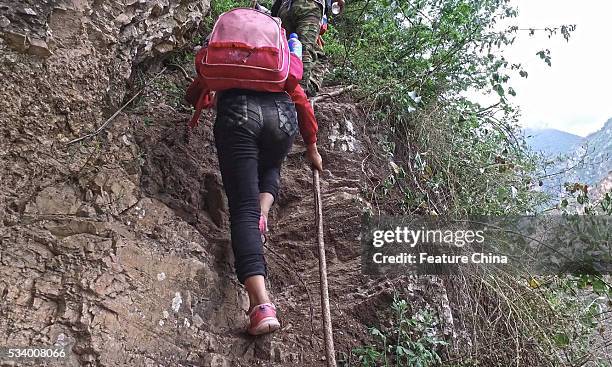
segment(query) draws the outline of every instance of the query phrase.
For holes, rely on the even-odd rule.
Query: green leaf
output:
[[[503,88],[500,84],[496,84],[493,89],[497,92],[500,97],[504,97],[505,93],[504,89]]]
[[[564,347],[570,344],[570,340],[569,336],[565,333],[558,333],[553,336],[555,343],[558,347]]]
[[[599,295],[606,294],[608,290],[608,286],[607,285],[602,279],[598,278],[594,279],[592,284],[593,288],[593,291]]]
[[[397,347],[396,345],[396,353],[398,356],[402,356],[406,354],[407,350],[403,347],[398,345]]]

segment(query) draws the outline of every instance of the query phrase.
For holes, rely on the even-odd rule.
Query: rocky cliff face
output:
[[[143,348],[153,351],[159,340],[148,343],[139,324],[153,310],[148,306],[137,306],[139,302],[160,294],[159,285],[190,277],[198,270],[197,266],[176,266],[178,274],[168,273],[166,281],[158,281],[157,273],[148,281],[141,274],[155,264],[153,253],[140,253],[125,215],[134,211],[146,221],[150,218],[160,221],[173,213],[163,206],[152,208],[140,193],[138,153],[127,119],[120,120],[96,141],[68,147],[67,141],[95,129],[123,99],[128,80],[138,64],[184,45],[210,7],[206,1],[73,1],[0,1],[0,127],[2,138],[0,142],[2,189],[0,196],[0,346],[50,345],[57,342],[71,346],[72,352],[67,365],[94,365],[151,364],[155,357],[142,352]],[[184,308],[190,301],[188,293],[177,296],[175,291],[171,298],[175,308]],[[135,315],[135,324],[125,323],[120,315]],[[170,256],[163,263],[172,268]],[[182,241],[195,244],[196,237]],[[163,323],[163,312],[155,324]],[[123,254],[121,248],[136,253]]]
[[[226,209],[210,128],[212,115],[186,140],[184,125],[190,114],[168,93],[185,90],[186,83],[180,72],[168,72],[148,88],[141,98],[95,138],[70,145],[68,141],[95,130],[120,105],[139,65],[184,45],[208,10],[208,2],[187,0],[129,1],[92,0],[0,2],[0,175],[2,182],[0,201],[0,346],[35,346],[64,345],[70,351],[66,360],[46,364],[62,366],[183,366],[324,365],[310,175],[299,143],[289,156],[283,176],[283,191],[271,218],[271,237],[266,249],[272,295],[279,307],[284,329],[266,338],[251,338],[244,334],[246,297],[233,272]],[[320,142],[327,168],[322,178],[333,318],[338,351],[349,355],[351,348],[364,343],[365,325],[377,324],[376,310],[387,305],[394,290],[409,290],[405,297],[417,307],[432,307],[452,319],[441,283],[432,280],[370,279],[361,275],[358,243],[360,214],[372,207],[361,187],[364,181],[376,186],[389,173],[386,162],[375,159],[376,142],[369,142],[369,128],[354,104],[326,102],[317,107],[321,125]],[[41,361],[19,362],[14,365],[41,365]],[[149,81],[153,74],[143,73],[138,75]]]

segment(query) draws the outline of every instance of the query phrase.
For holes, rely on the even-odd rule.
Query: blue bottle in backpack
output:
[[[302,43],[299,41],[298,36],[296,33],[291,33],[288,42],[289,48],[291,53],[293,53],[301,59],[302,59],[302,52],[303,54],[302,47]]]

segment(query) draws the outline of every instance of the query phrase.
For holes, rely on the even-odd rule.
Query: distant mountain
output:
[[[606,122],[603,128],[596,132],[587,136],[585,141],[579,149],[575,152],[576,159],[583,158],[585,164],[578,167],[576,171],[576,177],[582,181],[591,185],[595,185],[605,178],[612,169],[612,118]]]
[[[563,157],[559,162],[549,169],[547,173],[562,172],[563,174],[550,177],[546,185],[546,191],[553,193],[559,193],[563,191],[562,187],[564,182],[581,182],[593,186],[599,184],[612,170],[612,117],[605,124],[600,130],[589,135],[585,138],[565,132],[553,129],[525,129],[524,133],[527,142],[533,151],[542,153],[549,158]]]
[[[551,157],[571,153],[577,149],[585,140],[585,138],[569,133],[554,129],[525,129],[524,133],[528,144],[534,151],[543,153],[547,156]]]

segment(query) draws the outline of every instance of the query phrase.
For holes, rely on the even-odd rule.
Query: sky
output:
[[[600,129],[608,119],[612,118],[612,5],[612,0],[513,0],[514,5],[519,8],[519,16],[511,21],[521,28],[541,28],[566,24],[576,24],[577,28],[572,34],[570,39],[567,43],[559,33],[550,40],[544,31],[530,37],[527,31],[522,31],[514,44],[504,54],[510,62],[521,62],[529,74],[527,79],[516,77],[511,79],[511,84],[518,94],[511,100],[520,107],[522,116],[519,122],[523,127],[542,128],[552,128],[583,136],[587,135]],[[536,52],[546,48],[551,50],[552,68],[537,56]]]

